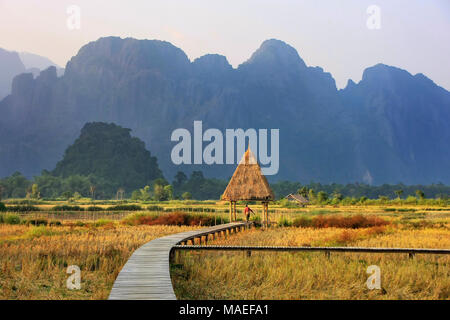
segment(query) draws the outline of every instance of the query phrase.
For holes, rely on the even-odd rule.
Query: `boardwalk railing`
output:
[[[400,253],[407,254],[412,258],[416,254],[450,254],[450,249],[438,249],[416,248],[386,248],[364,247],[298,247],[276,246],[221,246],[211,245],[207,246],[201,245],[177,245],[172,248],[175,250],[201,250],[234,251],[244,251],[248,252],[255,251],[275,251],[279,252],[286,251],[290,252],[297,251],[322,251],[328,254],[331,252],[350,252],[373,253]]]
[[[200,244],[203,238],[206,242],[210,236],[214,237],[220,234],[226,236],[226,233],[237,232],[252,225],[242,222],[234,222],[197,230],[175,234],[155,239],[143,245],[134,252],[122,269],[117,278],[109,295],[109,299],[118,300],[135,300],[139,299],[152,300],[156,299],[158,300],[165,299],[172,300],[176,299],[170,276],[170,256],[173,251],[173,247],[181,243],[187,244],[189,241],[194,245],[196,238]]]

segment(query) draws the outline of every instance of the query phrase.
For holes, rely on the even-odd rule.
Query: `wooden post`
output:
[[[266,203],[264,203],[263,206],[264,206],[265,218],[265,226],[267,229],[268,225],[268,216],[266,207]]]
[[[234,221],[233,220],[233,201],[230,201],[230,212],[229,214],[230,218],[230,222]]]
[[[236,203],[238,202],[234,201],[234,221],[237,221],[236,212]]]
[[[270,225],[269,217],[268,206],[268,202],[266,202],[265,207],[266,205],[266,209],[267,223],[268,228]]]
[[[264,221],[262,221],[263,223],[262,224],[264,228],[267,227],[267,222],[266,209],[265,202],[262,203],[263,209],[263,215],[262,219]]]
[[[263,209],[262,207],[263,212],[262,217],[262,226],[265,227],[265,223],[266,219],[265,221],[266,217],[265,214],[265,210],[264,201],[262,204]]]

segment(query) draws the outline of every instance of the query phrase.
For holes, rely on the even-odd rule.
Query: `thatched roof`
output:
[[[264,175],[262,175],[260,166],[258,164],[254,155],[249,148],[245,153],[233,175],[221,198],[223,200],[231,201],[248,200],[274,200],[274,195]]]
[[[289,194],[284,198],[292,201],[296,201],[302,204],[310,203],[308,202],[310,201],[303,196],[298,194],[297,194]]]

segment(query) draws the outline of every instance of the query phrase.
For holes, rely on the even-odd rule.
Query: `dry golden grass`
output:
[[[172,273],[175,291],[179,299],[450,299],[450,256],[416,255],[415,259],[409,259],[406,254],[376,254],[332,253],[329,259],[321,252],[278,253],[272,252],[253,252],[251,257],[247,257],[245,252],[202,252],[183,252],[172,269]],[[450,248],[450,231],[448,227],[434,228],[411,229],[400,227],[378,227],[362,229],[350,229],[328,228],[320,229],[287,227],[289,228],[274,228],[264,231],[257,229],[250,230],[225,239],[221,238],[209,243],[220,245],[269,245],[292,246],[340,246]],[[378,265],[381,269],[381,290],[369,290],[366,285],[367,277],[366,270],[369,265]]]
[[[419,255],[409,260],[406,255],[334,253],[329,260],[321,253],[253,253],[249,259],[244,253],[194,252],[180,254],[181,260],[172,268],[177,297],[187,299],[406,299],[450,299],[450,257]],[[0,299],[106,299],[118,273],[134,250],[148,241],[169,234],[195,229],[195,227],[159,226],[128,226],[117,222],[99,221],[82,226],[66,220],[62,226],[35,227],[24,225],[10,225],[0,224]],[[389,220],[391,225],[357,229],[327,228],[272,228],[268,230],[255,229],[234,235],[226,239],[219,239],[209,244],[241,245],[336,246],[412,247],[450,248],[450,219],[447,212],[413,213],[371,212],[367,213]],[[381,266],[383,290],[368,290],[365,285],[367,265],[375,264]],[[81,290],[70,290],[66,288],[66,281],[69,276],[66,272],[68,265],[78,265],[81,269]],[[337,214],[348,216],[362,212],[364,208],[359,207],[342,213],[342,208],[327,208],[325,213],[319,208],[307,208],[305,214],[310,216]],[[282,212],[271,216],[274,222],[280,217],[295,218],[299,214]],[[257,211],[259,206],[251,206]]]
[[[153,239],[169,234],[193,229],[194,227],[160,226],[123,226],[119,224],[108,223],[100,227],[79,227],[75,226],[39,227],[0,225],[0,299],[106,299],[120,270],[134,250],[143,244]],[[66,282],[69,275],[65,273],[68,265],[78,265],[81,269],[81,290],[69,290],[66,286]]]

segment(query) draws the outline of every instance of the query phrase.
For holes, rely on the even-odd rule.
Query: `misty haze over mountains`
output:
[[[11,93],[12,81],[15,76],[25,72],[32,73],[35,77],[39,75],[40,71],[46,69],[51,66],[56,66],[58,77],[64,73],[64,69],[58,66],[47,58],[34,54],[26,52],[19,52],[8,51],[0,48],[0,100]]]
[[[168,180],[178,171],[204,170],[205,175],[224,178],[232,175],[235,165],[174,166],[169,158],[174,143],[170,141],[171,132],[178,127],[192,131],[193,120],[203,120],[203,129],[217,128],[223,131],[227,128],[280,128],[280,172],[269,179],[344,183],[357,181],[375,184],[387,183],[426,184],[436,182],[450,183],[450,93],[422,74],[412,75],[404,70],[381,64],[366,68],[360,83],[349,82],[345,89],[337,90],[333,77],[321,68],[307,66],[294,48],[281,41],[272,39],[264,42],[246,62],[234,70],[223,55],[208,54],[191,62],[182,50],[165,41],[125,39],[109,36],[87,44],[68,62],[63,76],[58,77],[56,68],[52,66],[34,78],[17,60],[13,53],[0,52],[0,64],[3,75],[22,73],[13,79],[11,94],[0,101],[0,177],[19,171],[29,176],[36,175],[43,169],[52,170],[63,155],[64,151],[76,138],[86,122],[95,121],[112,122],[132,129],[132,135],[144,140]]]

